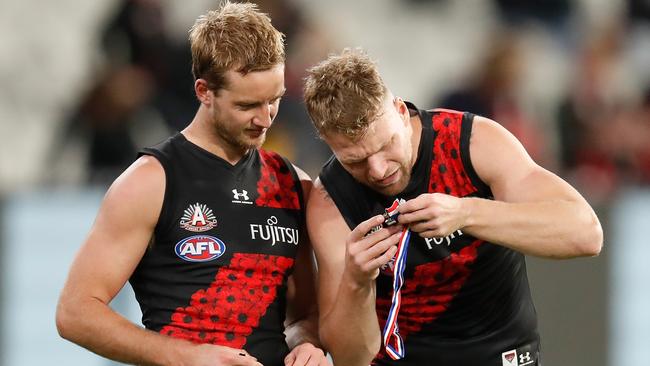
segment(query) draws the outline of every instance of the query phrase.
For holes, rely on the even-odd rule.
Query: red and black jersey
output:
[[[301,185],[293,166],[278,154],[261,150],[253,150],[233,165],[188,141],[182,134],[178,133],[159,145],[144,149],[141,154],[152,155],[162,163],[166,178],[164,201],[152,242],[130,280],[143,314],[142,320],[146,328],[174,337],[201,343],[209,343],[245,349],[266,366],[281,365],[289,351],[284,337],[287,279],[292,272],[298,246],[303,238],[304,216]]]
[[[460,229],[445,238],[423,238],[417,235],[411,235],[404,274],[405,282],[402,288],[402,301],[397,320],[400,333],[405,343],[405,359],[392,361],[382,349],[373,362],[374,365],[498,366],[540,365],[536,315],[529,288],[524,255],[516,251],[475,238]],[[419,110],[408,102],[409,109],[417,111],[422,122],[421,140],[411,179],[404,191],[395,197],[384,196],[359,183],[332,157],[324,167],[319,177],[351,230],[370,217],[381,213],[397,198],[408,200],[425,193],[439,192],[459,197],[474,197],[493,198],[490,189],[478,176],[472,166],[469,154],[470,135],[474,116],[469,113],[438,109],[430,111]],[[380,328],[383,330],[391,303],[392,287],[392,273],[389,268],[382,270],[377,280],[377,312]]]

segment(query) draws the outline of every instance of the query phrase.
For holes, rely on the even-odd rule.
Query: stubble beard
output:
[[[229,148],[239,151],[244,154],[253,149],[256,149],[261,147],[265,141],[266,137],[266,133],[256,138],[249,138],[245,133],[243,129],[235,131],[228,129],[226,125],[218,120],[215,115],[213,124],[215,129],[215,132],[225,144],[227,144]]]

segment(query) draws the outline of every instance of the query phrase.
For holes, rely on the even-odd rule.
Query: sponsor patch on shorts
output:
[[[515,349],[510,350],[503,352],[501,356],[502,360],[502,366],[538,366],[538,351],[536,347],[533,347],[533,344],[527,344]]]

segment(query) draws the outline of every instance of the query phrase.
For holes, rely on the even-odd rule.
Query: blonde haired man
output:
[[[278,111],[279,102],[284,92],[284,55],[283,35],[272,26],[269,18],[253,5],[224,2],[219,10],[209,12],[198,19],[190,32],[195,92],[200,104],[195,117],[186,128],[158,145],[143,150],[140,157],[113,183],[102,204],[95,223],[72,266],[57,309],[57,327],[62,336],[105,357],[122,362],[146,365],[272,365],[321,366],[329,364],[317,342],[311,249],[304,227],[304,194],[308,194],[311,184],[308,176],[277,154],[259,149]],[[107,306],[128,279],[143,312],[144,329],[132,324]]]
[[[312,190],[308,206],[308,225],[319,266],[320,336],[337,365],[353,366],[380,365],[492,366],[541,364],[535,312],[527,281],[524,254],[553,258],[565,258],[598,255],[602,244],[602,230],[596,215],[580,194],[560,178],[534,163],[519,142],[496,122],[471,114],[442,109],[422,110],[392,94],[382,80],[373,61],[363,51],[346,50],[311,68],[305,85],[305,102],[314,124],[334,153],[323,169]]]

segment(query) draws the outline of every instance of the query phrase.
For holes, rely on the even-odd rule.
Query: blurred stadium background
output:
[[[257,0],[287,37],[287,92],[266,147],[282,151],[315,177],[329,152],[315,136],[301,102],[301,81],[306,67],[345,46],[363,46],[377,61],[392,92],[424,108],[443,107],[466,110],[494,118],[516,134],[537,161],[574,184],[598,211],[606,233],[605,247],[600,257],[566,261],[528,259],[530,280],[539,315],[545,365],[648,365],[647,347],[650,343],[650,267],[647,263],[650,227],[650,3],[646,0],[357,0]],[[0,0],[0,271],[0,366],[59,365],[108,365],[113,364],[57,337],[54,321],[55,304],[70,262],[91,224],[107,185],[132,161],[138,148],[158,141],[189,123],[195,110],[186,33],[196,17],[218,2],[211,0],[132,0],[60,1]],[[113,303],[113,307],[138,323],[140,314],[128,287]]]

